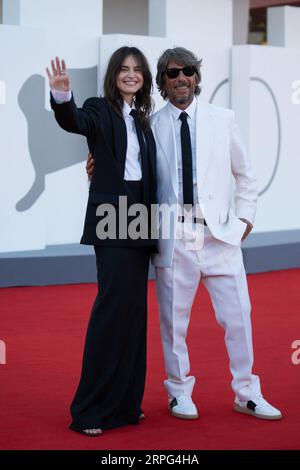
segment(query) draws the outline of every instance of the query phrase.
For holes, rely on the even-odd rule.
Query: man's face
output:
[[[173,79],[168,77],[166,73],[164,76],[164,87],[168,95],[169,101],[175,106],[181,109],[186,109],[190,105],[193,100],[195,92],[196,84],[196,72],[191,76],[185,76],[181,69],[179,76]],[[167,69],[180,69],[185,66],[172,61],[168,65]]]

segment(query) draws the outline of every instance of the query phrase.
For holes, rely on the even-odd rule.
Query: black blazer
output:
[[[111,244],[108,240],[99,240],[96,234],[96,226],[100,219],[96,214],[96,207],[102,203],[109,203],[117,206],[121,195],[128,196],[128,205],[141,201],[136,201],[133,194],[124,178],[127,144],[127,134],[126,125],[123,118],[114,111],[105,98],[90,98],[85,101],[82,108],[77,108],[73,96],[69,103],[57,104],[51,95],[50,102],[58,123],[65,131],[83,135],[87,138],[89,150],[93,155],[95,162],[94,170],[90,186],[84,229],[81,243],[86,244],[100,245]],[[150,127],[144,134],[147,147],[151,181],[151,204],[156,204],[156,144]]]

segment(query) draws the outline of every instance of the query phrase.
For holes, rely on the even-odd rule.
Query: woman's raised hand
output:
[[[49,70],[47,66],[46,70],[49,80],[49,85],[51,90],[64,91],[70,91],[70,80],[67,73],[66,69],[66,65],[64,60],[60,60],[57,56],[55,60],[51,60],[52,75]]]

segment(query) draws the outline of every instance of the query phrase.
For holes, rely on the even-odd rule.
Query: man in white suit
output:
[[[250,312],[251,308],[240,243],[245,239],[252,229],[256,210],[257,194],[257,182],[249,159],[242,144],[233,111],[208,104],[199,99],[201,78],[200,69],[201,63],[193,53],[183,48],[167,49],[158,60],[156,82],[162,96],[168,103],[153,115],[151,123],[157,147],[157,173],[158,203],[172,208],[173,219],[168,238],[160,235],[158,253],[154,255],[152,260],[156,270],[156,285],[159,304],[161,333],[167,378],[164,383],[168,394],[170,412],[175,417],[185,419],[198,419],[198,411],[191,398],[196,378],[190,375],[190,366],[186,338],[192,305],[200,280],[204,284],[210,295],[218,323],[223,327],[232,376],[232,388],[235,394],[234,410],[263,419],[276,420],[282,418],[281,412],[269,404],[262,396],[259,377],[252,374],[253,354]],[[93,160],[89,159],[86,172],[91,176],[93,169]],[[235,183],[234,203],[232,202],[234,179]]]
[[[157,147],[158,203],[175,207],[174,226],[169,238],[159,240],[159,253],[152,258],[156,269],[157,294],[160,310],[160,323],[167,378],[165,385],[169,398],[169,408],[172,415],[185,419],[194,419],[198,417],[197,409],[191,398],[196,378],[189,374],[190,366],[186,338],[191,308],[201,279],[210,294],[217,321],[225,329],[225,341],[230,363],[230,369],[233,377],[232,386],[235,395],[234,410],[265,419],[279,419],[283,416],[262,397],[259,378],[252,374],[253,357],[249,294],[240,244],[251,231],[255,215],[257,198],[257,182],[249,159],[241,142],[233,111],[208,104],[196,97],[200,94],[200,62],[193,53],[183,48],[167,49],[158,60],[156,82],[162,96],[168,103],[152,116],[152,127]],[[235,208],[232,203],[233,176],[235,180]]]

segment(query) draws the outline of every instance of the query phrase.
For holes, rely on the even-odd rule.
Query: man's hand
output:
[[[66,69],[66,65],[64,60],[60,61],[61,60],[56,56],[55,61],[51,59],[52,75],[49,70],[47,66],[46,70],[49,80],[49,85],[51,90],[63,91],[65,92],[70,90],[70,80],[67,73]]]
[[[94,169],[94,161],[93,157],[91,153],[89,153],[86,165],[86,171],[88,176],[88,180],[90,181],[92,177]]]
[[[247,219],[241,218],[240,218],[240,220],[247,224],[247,227],[243,235],[242,240],[243,242],[246,239],[252,230],[253,228],[253,224],[251,224]]]

